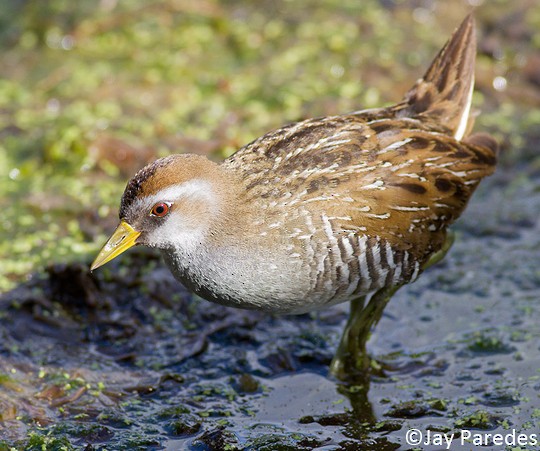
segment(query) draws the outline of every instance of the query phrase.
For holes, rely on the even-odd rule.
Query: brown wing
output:
[[[396,248],[409,250],[422,262],[443,245],[446,229],[461,213],[480,180],[493,172],[496,161],[496,144],[490,137],[462,139],[470,126],[469,111],[474,80],[474,64],[476,49],[474,19],[468,16],[436,57],[425,74],[405,96],[402,102],[388,109],[367,110],[351,115],[310,120],[293,124],[266,135],[243,148],[224,163],[242,174],[247,197],[270,216],[274,206],[306,208],[315,219],[324,211],[331,222],[332,231],[361,233],[384,238]]]
[[[358,179],[348,183],[347,189],[355,202],[349,208],[350,214],[346,216],[342,210],[340,216],[351,217],[351,221],[340,221],[339,227],[346,230],[352,225],[366,230],[369,236],[374,230],[380,238],[391,243],[393,248],[410,251],[422,264],[433,253],[440,249],[445,239],[446,228],[460,216],[480,180],[494,171],[496,162],[494,141],[487,137],[476,139],[472,137],[463,143],[445,135],[423,130],[397,128],[395,136],[385,135],[388,131],[377,134],[378,147],[369,153],[376,158],[373,163],[374,169],[364,174]],[[336,210],[332,215],[338,215]]]
[[[242,174],[248,201],[260,205],[260,210],[271,214],[274,206],[282,206],[290,210],[307,209],[317,221],[322,211],[331,219],[334,232],[362,234],[380,237],[390,242],[394,248],[409,251],[422,263],[444,243],[445,230],[461,213],[480,180],[493,172],[496,161],[493,142],[489,137],[480,142],[460,142],[444,133],[437,125],[414,119],[402,119],[388,118],[389,111],[375,110],[353,115],[311,120],[291,125],[266,135],[243,148],[224,163]]]

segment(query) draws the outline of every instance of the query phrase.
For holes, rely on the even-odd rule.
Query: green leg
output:
[[[342,379],[341,375],[345,372],[345,368],[350,361],[352,356],[357,355],[356,350],[358,342],[356,341],[352,331],[354,323],[360,320],[364,307],[366,296],[362,296],[351,301],[349,316],[337,350],[331,363],[330,368],[330,372],[340,379]]]
[[[330,372],[340,380],[358,380],[365,377],[372,367],[372,362],[366,350],[366,346],[371,330],[379,321],[386,306],[393,295],[402,285],[381,288],[371,296],[369,303],[365,306],[366,296],[355,299],[351,303],[350,314],[338,348],[330,366]],[[442,248],[437,252],[424,264],[422,269],[426,269],[442,260],[450,249],[454,241],[454,234],[449,232]]]
[[[436,264],[442,260],[446,255],[449,250],[453,244],[455,240],[455,235],[452,231],[448,231],[445,242],[440,250],[432,255],[427,262],[423,265],[422,269],[424,270]]]
[[[386,306],[394,293],[398,290],[400,286],[386,287],[374,293],[371,297],[369,303],[365,305],[365,296],[352,301],[350,315],[339,345],[338,349],[330,367],[330,372],[340,380],[351,379],[355,379],[359,376],[365,375],[371,368],[371,361],[366,349],[366,344],[372,329],[379,321]]]

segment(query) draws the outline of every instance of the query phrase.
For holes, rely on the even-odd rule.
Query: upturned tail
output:
[[[447,127],[456,140],[461,140],[471,128],[469,115],[474,84],[474,72],[476,52],[476,35],[474,17],[470,14],[464,20],[438,54],[425,74],[405,96],[402,102],[395,107],[397,117],[431,117],[437,122]]]

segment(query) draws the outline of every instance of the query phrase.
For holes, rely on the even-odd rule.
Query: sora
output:
[[[497,144],[487,135],[468,135],[472,125],[469,115],[473,88],[476,47],[474,20],[468,16],[441,50],[426,73],[404,97],[402,101],[392,107],[359,111],[344,115],[304,120],[270,132],[249,144],[218,165],[202,156],[186,154],[162,158],[140,170],[129,182],[121,199],[120,224],[92,265],[92,271],[136,244],[160,248],[174,276],[204,299],[230,306],[279,313],[301,313],[353,300],[351,316],[332,368],[338,375],[353,368],[364,368],[363,348],[370,328],[377,322],[388,299],[400,286],[415,280],[426,267],[443,257],[450,245],[446,228],[459,217],[481,179],[495,171]],[[368,305],[364,307],[365,296],[372,296]]]

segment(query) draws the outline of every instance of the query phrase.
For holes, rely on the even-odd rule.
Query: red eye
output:
[[[154,216],[159,217],[163,217],[168,214],[169,210],[169,205],[165,203],[158,203],[153,206],[153,207],[151,211],[151,215]]]

